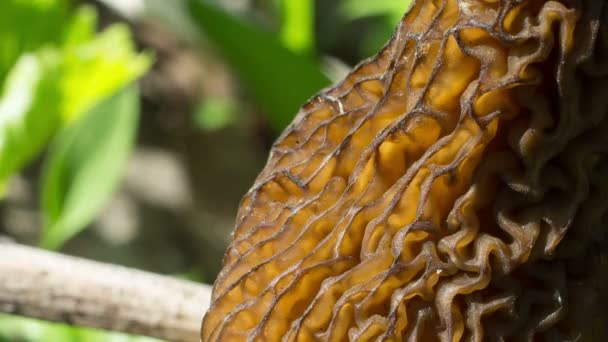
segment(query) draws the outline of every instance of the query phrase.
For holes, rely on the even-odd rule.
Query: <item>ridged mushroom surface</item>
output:
[[[378,55],[360,64],[341,83],[320,93],[303,106],[294,121],[274,144],[267,165],[241,203],[235,230],[202,327],[202,341],[608,341],[608,260],[608,5],[602,0],[414,0],[389,43]]]

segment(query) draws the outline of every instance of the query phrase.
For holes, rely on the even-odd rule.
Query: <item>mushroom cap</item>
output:
[[[235,229],[202,326],[202,341],[502,341],[563,340],[608,341],[607,315],[600,309],[608,304],[608,219],[608,133],[608,5],[602,0],[414,0],[389,43],[374,57],[359,64],[341,83],[320,93],[303,106],[297,116],[273,146],[268,163],[242,201]]]

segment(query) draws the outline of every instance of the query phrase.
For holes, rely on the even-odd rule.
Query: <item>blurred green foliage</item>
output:
[[[273,130],[278,134],[292,121],[299,107],[308,99],[331,82],[317,59],[319,53],[315,45],[315,0],[274,0],[281,25],[276,32],[270,32],[244,18],[232,15],[217,5],[217,1],[205,0],[187,0],[192,18],[204,34],[214,43],[228,63],[232,66],[257,105],[259,106]],[[341,2],[340,13],[348,20],[352,21],[370,17],[380,17],[383,23],[365,44],[365,54],[370,54],[378,50],[388,39],[411,0],[346,0]],[[230,123],[232,119],[214,115],[215,122]],[[196,115],[196,122],[201,123],[200,116]]]
[[[2,0],[0,4],[0,46],[0,79],[5,79],[7,71],[12,68],[22,54],[34,51],[45,45],[54,44],[59,44],[64,40],[66,23],[69,18],[69,7],[67,1],[35,0]]]
[[[292,119],[299,106],[313,94],[330,83],[328,78],[323,74],[318,64],[307,57],[293,52],[282,44],[276,36],[244,20],[228,14],[220,8],[204,0],[188,0],[191,13],[196,23],[220,50],[223,56],[237,72],[241,80],[265,114],[270,125],[276,132],[280,132]]]
[[[48,145],[52,146],[45,158],[42,179],[41,208],[45,219],[41,241],[43,246],[55,249],[89,224],[105,203],[120,178],[121,170],[133,145],[139,108],[139,96],[134,81],[148,69],[151,63],[151,56],[135,52],[129,29],[124,25],[114,25],[97,34],[97,14],[90,6],[75,7],[69,0],[1,0],[0,5],[0,199],[12,176],[41,155]],[[0,339],[37,341],[135,341],[124,336],[71,328],[2,316],[0,320]]]
[[[39,341],[42,342],[161,342],[161,340],[145,337],[136,337],[118,333],[110,333],[93,329],[74,327],[67,325],[43,322],[38,320],[14,317],[6,315],[0,315],[0,342],[12,342],[16,341],[29,342]]]
[[[58,135],[46,162],[43,183],[42,199],[45,227],[41,242],[42,246],[51,249],[55,249],[81,230],[91,221],[110,196],[119,180],[122,166],[126,161],[135,137],[139,108],[139,97],[136,87],[128,86],[114,95],[102,101],[84,114],[82,119],[69,126]]]
[[[152,57],[136,51],[127,25],[114,24],[99,33],[97,29],[97,13],[89,6],[77,6],[69,0],[0,0],[0,200],[10,178],[31,162],[43,156],[40,205],[44,222],[40,244],[47,248],[56,249],[86,227],[93,220],[109,197],[120,179],[121,171],[134,143],[139,112],[139,91],[134,82],[150,68]],[[279,25],[274,32],[248,18],[236,16],[219,6],[219,1],[185,0],[188,13],[198,28],[216,47],[235,72],[276,135],[291,122],[299,107],[310,97],[331,83],[320,61],[319,39],[315,36],[319,2],[312,0],[272,0]],[[153,341],[146,338],[138,338],[0,315],[0,341]],[[387,40],[411,0],[340,0],[338,8],[343,20],[354,22],[374,18],[382,22],[375,33],[366,38],[361,58],[374,52]],[[193,114],[194,122],[205,131],[215,131],[237,121],[239,108],[236,99],[211,97],[204,100]]]
[[[384,16],[390,18],[390,21],[398,21],[404,14],[404,10],[409,4],[410,0],[348,0],[343,3],[342,8],[346,16],[352,19],[373,16]]]
[[[217,131],[236,121],[237,119],[237,104],[231,99],[227,97],[208,97],[198,107],[195,113],[195,121],[198,126],[199,127],[206,131]]]
[[[387,41],[388,37],[390,37],[399,21],[408,7],[412,0],[345,0],[342,4],[341,9],[341,13],[348,18],[352,20],[363,20],[372,17],[379,18],[382,24],[376,28],[374,33],[366,37],[363,46],[363,50],[366,55],[371,55],[377,52]]]
[[[67,0],[7,0],[0,3],[0,23],[10,22],[13,26],[0,25],[1,49],[4,53],[1,73],[7,76],[2,80],[2,93],[0,97],[0,195],[3,191],[10,177],[39,155],[51,139],[55,139],[54,151],[77,149],[79,157],[53,152],[47,157],[47,165],[70,165],[70,171],[64,170],[65,180],[58,186],[56,167],[46,168],[50,175],[43,175],[43,209],[46,220],[42,240],[47,247],[57,248],[66,240],[87,225],[104,203],[117,181],[126,153],[132,145],[136,127],[134,120],[138,113],[137,105],[124,106],[124,101],[102,101],[126,87],[146,71],[150,64],[150,56],[135,53],[128,28],[122,25],[113,25],[97,35],[96,31],[97,21],[95,11],[88,7],[73,9]],[[94,156],[100,151],[92,140],[107,141],[111,150],[103,164],[110,164],[111,168],[100,169],[98,159],[82,156]],[[96,169],[106,171],[103,177],[89,177],[87,182],[81,182],[75,170]],[[61,205],[61,200],[48,205],[50,199],[69,198],[71,203],[88,203],[86,213],[73,213],[84,209]],[[117,125],[84,125],[96,115],[115,121]],[[78,216],[80,220],[71,220],[69,224],[56,218]],[[136,92],[130,91],[129,101],[138,102]],[[81,134],[73,134],[73,130],[82,130]],[[71,156],[70,164],[65,161]]]
[[[279,2],[279,9],[282,14],[282,23],[280,33],[281,37],[281,41],[283,45],[296,53],[310,54],[313,53],[315,46],[315,29],[314,25],[315,21],[315,5],[314,0],[284,0]]]

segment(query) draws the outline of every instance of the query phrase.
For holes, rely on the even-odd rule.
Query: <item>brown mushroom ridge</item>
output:
[[[608,5],[602,0],[415,0],[386,47],[375,57],[360,64],[343,82],[308,101],[274,146],[267,165],[241,203],[234,235],[225,257],[223,269],[215,283],[212,306],[203,319],[202,341],[608,341],[608,263],[608,155]]]

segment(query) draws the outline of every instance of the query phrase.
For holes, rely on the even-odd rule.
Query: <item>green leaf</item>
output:
[[[390,21],[398,21],[404,14],[412,0],[348,0],[343,3],[342,12],[348,17],[352,19],[373,16],[389,16],[392,20]]]
[[[315,7],[314,0],[282,0],[282,10],[283,22],[281,30],[281,39],[284,45],[296,53],[311,54],[314,49],[315,32],[314,28],[315,14]]]
[[[28,318],[0,314],[0,341],[16,341],[39,342],[57,341],[66,342],[161,342],[162,340],[147,337],[133,336],[121,333],[112,332],[74,326],[70,326],[63,324],[47,322]]]
[[[265,113],[269,122],[276,132],[280,132],[292,120],[298,109],[306,100],[330,83],[329,79],[323,74],[318,64],[304,56],[296,54],[283,46],[271,33],[263,31],[230,15],[213,5],[203,0],[188,0],[189,7],[196,23],[219,48],[229,63],[237,72],[256,102]]]
[[[76,45],[68,45],[62,49],[46,47],[35,53],[23,55],[8,76],[4,85],[4,91],[0,98],[0,199],[9,177],[38,155],[57,129],[70,123],[101,99],[108,96],[143,74],[152,62],[148,55],[135,53],[128,29],[121,25],[112,26],[93,39],[81,44],[76,44],[92,35],[96,19],[93,13],[85,7],[79,11],[70,27],[68,41]]]
[[[237,109],[236,104],[229,98],[221,98],[207,98],[201,103],[195,113],[195,123],[202,129],[208,131],[215,131],[220,130],[236,121],[237,117],[236,113]]]
[[[36,155],[46,143],[60,123],[59,113],[55,110],[59,105],[61,94],[56,84],[60,76],[59,56],[55,51],[46,50],[36,55],[28,54],[23,56],[10,73],[4,87],[4,92],[0,98],[0,196],[1,198],[7,180],[10,176]]]
[[[85,43],[94,38],[96,32],[97,20],[97,14],[95,10],[92,6],[84,5],[77,9],[70,20],[65,29],[62,43],[66,46],[74,46]]]
[[[64,122],[69,122],[77,118],[79,114],[83,112],[98,101],[142,75],[151,66],[151,57],[146,54],[136,54],[128,27],[121,24],[116,24],[107,29],[90,41],[76,46],[66,46],[64,54],[65,75],[60,84],[64,95],[64,100],[60,109]]]
[[[45,248],[54,249],[86,227],[103,207],[119,181],[124,165],[133,145],[137,126],[138,109],[138,92],[135,86],[129,86],[95,106],[72,125],[60,132],[45,163],[42,192],[42,205],[44,217],[44,228],[40,244]]]
[[[62,38],[65,25],[68,19],[70,1],[64,0],[0,0],[0,81],[4,79],[7,73],[23,53],[33,52],[42,47],[51,44],[58,43]]]

